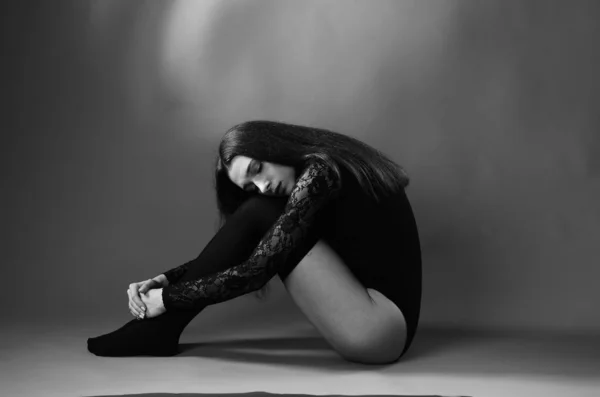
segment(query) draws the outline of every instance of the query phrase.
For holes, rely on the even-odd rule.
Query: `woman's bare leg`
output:
[[[295,303],[329,343],[341,356],[350,361],[372,364],[384,364],[396,361],[400,356],[406,341],[407,328],[405,319],[400,309],[391,301],[377,290],[363,287],[335,251],[324,240],[319,240],[313,248],[293,269],[283,282]]]

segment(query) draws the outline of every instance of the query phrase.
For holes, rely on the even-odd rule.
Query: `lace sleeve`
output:
[[[334,170],[321,160],[315,160],[306,167],[296,184],[281,215],[261,240],[248,259],[242,263],[226,270],[193,280],[173,284],[163,288],[163,302],[167,310],[185,310],[200,305],[209,305],[229,300],[260,289],[277,273],[279,266],[295,256],[295,251],[307,237],[316,215],[320,209],[339,193],[342,184]]]

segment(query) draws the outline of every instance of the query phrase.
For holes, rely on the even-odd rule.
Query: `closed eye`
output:
[[[247,175],[248,176],[255,175],[261,172],[263,167],[263,163],[259,161],[253,160],[252,160],[249,165],[246,173]],[[244,190],[250,192],[254,191],[258,188],[253,183],[249,183],[244,186]]]
[[[258,164],[255,169],[255,174],[257,174],[261,172],[263,167],[263,163],[261,162],[256,162],[254,163]]]

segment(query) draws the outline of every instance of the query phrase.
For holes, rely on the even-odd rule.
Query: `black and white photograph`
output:
[[[598,397],[600,392],[600,0],[10,0],[0,4],[0,63],[2,194],[0,373],[0,396],[9,397]]]

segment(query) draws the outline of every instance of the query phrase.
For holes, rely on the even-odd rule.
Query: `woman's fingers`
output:
[[[131,302],[129,302],[129,309],[131,314],[135,317],[139,317],[139,316],[136,312],[135,308],[133,307]]]
[[[134,296],[132,293],[131,289],[128,289],[127,292],[129,298],[129,302],[130,306],[134,311],[136,315],[143,315],[144,311],[144,309],[140,308],[135,302]],[[139,296],[137,296],[137,299],[139,299]]]
[[[139,309],[136,307],[131,298],[131,292],[128,288],[127,293],[129,298],[128,303],[128,304],[131,314],[137,317],[139,316]]]
[[[143,314],[139,313],[136,309],[131,301],[129,301],[129,306],[130,312],[134,317],[139,318],[143,318]]]
[[[148,289],[147,287],[147,283],[149,282],[145,281],[147,282],[143,282],[140,287],[138,291],[141,295],[141,293],[146,293]]]
[[[128,293],[130,298],[138,309],[140,311],[141,311],[145,310],[145,306],[140,297],[139,294],[138,288],[139,288],[137,283],[131,283],[129,287]]]
[[[139,315],[136,310],[134,306],[133,308],[133,302],[132,304],[130,300],[129,303],[129,311],[133,317],[139,317]]]
[[[151,289],[153,288],[154,284],[156,281],[152,279],[151,279],[144,282],[139,289],[139,292],[142,293],[146,293]]]

